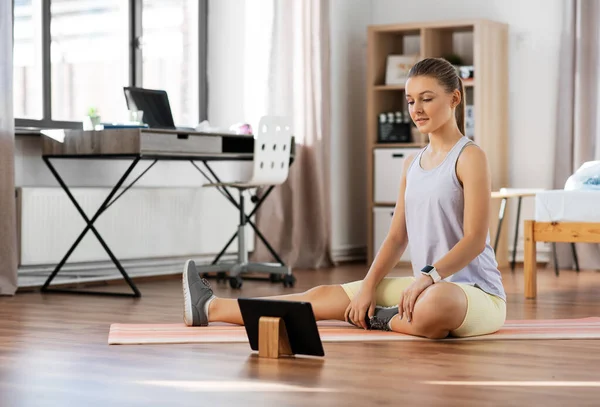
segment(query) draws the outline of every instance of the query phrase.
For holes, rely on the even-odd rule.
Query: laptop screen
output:
[[[138,110],[143,111],[143,121],[151,128],[175,129],[175,126],[168,98],[167,92],[163,90],[156,90],[132,87],[125,87],[124,91],[128,109],[131,110]]]

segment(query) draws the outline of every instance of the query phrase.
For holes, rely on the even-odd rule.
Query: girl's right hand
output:
[[[345,321],[351,323],[356,326],[368,329],[365,319],[366,316],[370,317],[373,316],[376,304],[375,299],[375,289],[371,289],[363,287],[351,301],[345,312]]]

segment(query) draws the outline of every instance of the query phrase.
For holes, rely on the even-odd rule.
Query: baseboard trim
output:
[[[53,281],[52,285],[80,283],[106,282],[122,280],[122,276],[110,260],[101,262],[85,263],[67,263]],[[121,263],[131,278],[168,276],[180,274],[182,266],[188,258],[192,258],[199,264],[210,264],[214,258],[214,255],[179,257],[156,259],[121,260]],[[20,266],[18,272],[19,288],[40,288],[54,269],[56,265]],[[336,264],[362,261],[366,261],[366,247],[346,245],[332,250],[332,259]],[[538,250],[538,263],[545,264],[549,263],[550,253],[544,250]],[[222,256],[222,261],[236,261],[236,254],[227,254]],[[518,249],[516,263],[522,265],[523,259]],[[512,259],[512,249],[509,253],[509,259]],[[411,265],[407,261],[406,265]]]
[[[336,264],[342,263],[360,261],[366,260],[366,246],[357,246],[347,245],[332,249],[332,259]]]
[[[545,263],[551,261],[552,251],[549,247],[546,249],[539,249],[536,251],[536,255],[538,262],[543,262]],[[516,262],[524,262],[524,250],[518,247],[516,251],[516,257],[515,255]],[[512,260],[513,252],[511,248],[508,252],[508,256],[509,262]]]
[[[192,258],[198,265],[209,264],[214,260],[214,255],[179,257],[155,259],[120,260],[121,264],[131,278],[167,276],[181,274],[183,266],[186,260]],[[106,282],[124,280],[122,276],[110,260],[101,262],[65,264],[50,286],[58,285],[86,283]],[[18,268],[18,289],[29,288],[40,288],[57,265],[52,265],[22,266]],[[238,257],[234,254],[227,254],[222,256],[221,261],[235,261]]]

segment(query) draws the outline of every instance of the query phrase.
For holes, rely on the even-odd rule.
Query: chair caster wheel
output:
[[[294,287],[294,286],[296,282],[296,278],[292,275],[285,275],[283,278],[283,283],[284,287]]]
[[[243,281],[241,277],[239,276],[235,276],[237,277],[230,277],[229,281],[230,285],[230,287],[234,289],[238,289],[242,287],[243,283]]]
[[[225,282],[226,278],[226,273],[224,272],[218,272],[216,276],[216,279],[217,283]]]

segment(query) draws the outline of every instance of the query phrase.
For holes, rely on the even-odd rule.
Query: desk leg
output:
[[[555,271],[555,274],[558,278],[559,274],[558,258],[557,253],[556,242],[552,242],[552,249],[553,259]]]
[[[516,219],[515,232],[513,246],[513,250],[511,266],[511,271],[514,273],[516,262],[516,253],[518,237],[519,228],[520,216],[521,209],[522,197],[518,196],[518,204],[517,215]]]
[[[532,299],[536,298],[537,284],[536,278],[537,274],[536,244],[535,239],[534,228],[535,222],[531,220],[527,220],[524,225],[525,239],[524,275],[524,281],[525,297]]]
[[[499,212],[499,218],[497,231],[495,239],[494,248],[494,252],[497,253],[499,241],[499,238],[501,233],[501,229],[505,214],[505,210],[507,198],[502,198],[502,199]]]
[[[579,272],[580,270],[577,253],[575,242],[571,243],[571,247],[574,263],[575,263],[576,271]]]
[[[112,190],[91,219],[88,218],[86,214],[77,201],[48,158],[44,157],[44,161],[80,214],[86,222],[86,226],[79,236],[41,288],[41,292],[54,292],[84,294],[127,296],[140,297],[141,294],[120,263],[96,229],[93,224],[106,209],[117,200],[111,202],[113,197],[117,192],[139,161],[139,157],[135,159]],[[50,289],[49,286],[51,282],[59,272],[75,249],[89,230],[93,230],[92,231],[128,284],[134,293],[132,294],[70,290]]]

